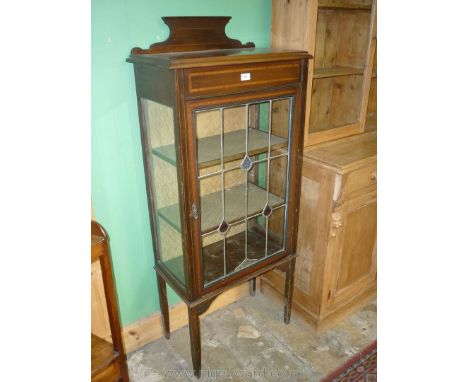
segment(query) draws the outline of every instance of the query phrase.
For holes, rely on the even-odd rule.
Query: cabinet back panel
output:
[[[336,62],[338,66],[364,67],[365,63],[369,40],[370,18],[370,12],[352,12],[350,13],[344,13],[340,14],[340,36]]]
[[[317,68],[338,66],[359,67],[363,67],[365,64],[369,38],[370,18],[370,13],[365,11],[361,12],[340,12],[324,10],[318,13],[316,34],[315,57],[314,67]]]
[[[331,110],[332,106],[333,84],[334,82],[332,78],[325,78],[323,79],[313,81],[311,101],[311,111],[310,120],[309,133],[319,130],[331,125]]]
[[[316,39],[314,62],[314,68],[336,66],[337,45],[339,36],[339,16],[337,13],[328,11],[319,12],[317,20]]]
[[[362,88],[362,76],[358,75],[317,79],[313,81],[311,104],[311,112],[309,129],[309,133],[326,130],[348,124],[354,123],[358,121],[360,112]]]

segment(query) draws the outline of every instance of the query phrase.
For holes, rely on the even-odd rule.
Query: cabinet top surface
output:
[[[175,52],[151,54],[132,54],[127,60],[127,62],[167,67],[170,69],[175,69],[212,66],[237,64],[256,63],[291,60],[313,57],[304,51],[269,48],[239,48],[237,49],[223,49],[183,52]]]
[[[375,159],[377,154],[377,136],[375,131],[367,133],[322,144],[304,149],[304,160],[309,160],[323,163],[343,171],[352,166]]]

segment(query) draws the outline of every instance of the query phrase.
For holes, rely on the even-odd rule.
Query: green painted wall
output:
[[[103,224],[110,236],[113,265],[122,323],[126,325],[159,310],[155,276],[152,268],[154,263],[144,181],[144,174],[140,142],[136,100],[132,65],[124,62],[133,46],[146,47],[153,42],[166,40],[168,29],[161,20],[161,16],[222,15],[233,16],[227,28],[227,35],[245,42],[252,41],[259,47],[268,47],[270,43],[271,17],[271,0],[92,0],[92,196],[92,201],[96,220]],[[180,300],[173,291],[169,290],[169,303],[175,303]]]

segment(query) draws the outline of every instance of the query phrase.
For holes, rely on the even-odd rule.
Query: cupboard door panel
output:
[[[332,224],[332,236],[335,240],[331,248],[332,253],[330,253],[336,271],[330,279],[330,306],[343,300],[351,298],[364,289],[366,285],[375,282],[376,266],[376,243],[377,221],[377,208],[376,193],[373,192],[343,204],[342,208],[337,209],[333,214],[334,218]]]
[[[372,266],[372,255],[375,241],[376,231],[376,203],[371,203],[351,212],[347,216],[346,226],[344,234],[343,247],[341,255],[341,260],[337,285],[338,290],[342,289],[369,274]]]

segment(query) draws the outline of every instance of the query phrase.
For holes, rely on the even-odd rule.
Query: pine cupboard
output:
[[[314,146],[304,150],[303,170],[297,251],[298,255],[297,260],[293,306],[301,316],[319,332],[336,324],[348,314],[365,304],[376,295],[376,251],[377,213],[376,131]],[[282,272],[274,270],[262,278],[261,291],[268,295],[275,296],[282,291],[284,276]]]
[[[376,47],[377,43],[377,0],[306,0],[302,1],[272,0],[272,48],[305,49],[315,57],[309,66],[304,134],[304,153],[300,219],[298,235],[298,264],[295,277],[295,308],[316,330],[321,331],[334,325],[375,296],[376,284],[376,193],[377,65]],[[261,290],[276,297],[282,289],[281,283],[284,277],[281,272],[273,271],[262,277]]]

